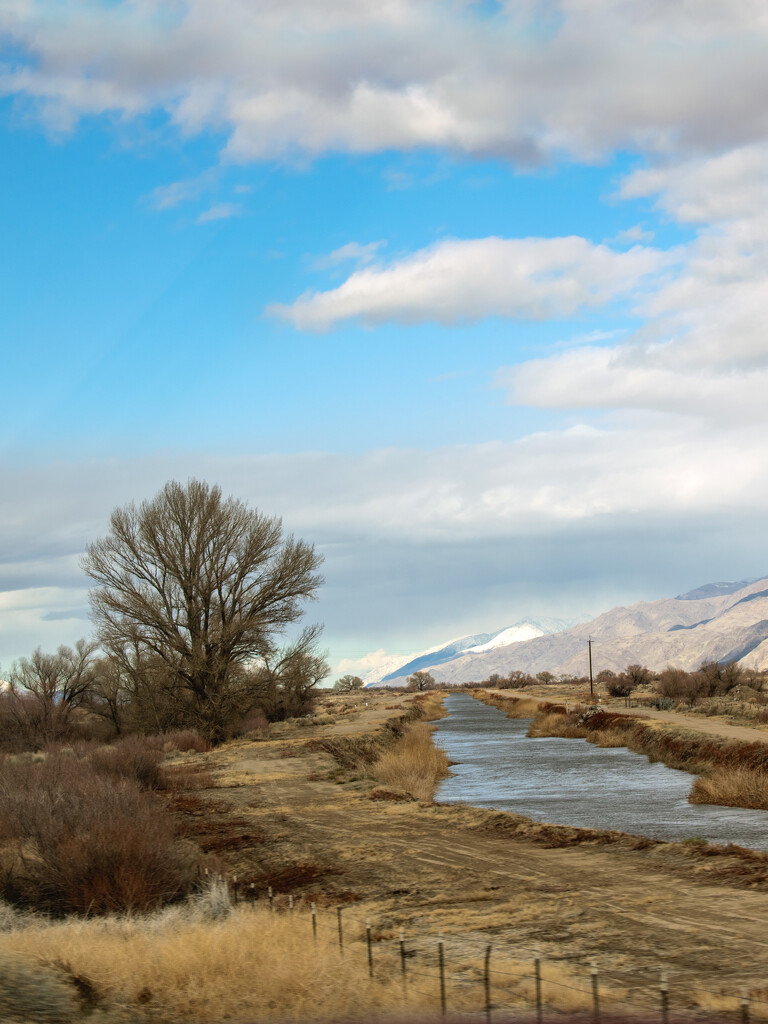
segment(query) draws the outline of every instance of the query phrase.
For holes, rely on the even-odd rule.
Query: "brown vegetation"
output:
[[[154,796],[140,790],[138,781],[98,773],[89,761],[64,752],[50,755],[38,762],[6,758],[0,782],[0,820],[2,824],[2,895],[13,902],[57,915],[71,913],[100,914],[118,910],[146,910],[172,900],[188,890],[192,879],[192,857],[177,839],[173,823]]]
[[[174,819],[168,815],[159,793],[213,786],[212,777],[195,764],[164,764],[165,751],[208,747],[200,736],[189,731],[160,737],[128,736],[106,747],[84,742],[70,747],[50,747],[45,753],[4,756],[0,778],[0,893],[14,903],[55,914],[101,914],[119,910],[144,910],[167,903],[189,891],[195,865],[195,848],[180,841]]]
[[[372,767],[372,774],[380,782],[422,801],[431,801],[440,780],[450,775],[448,758],[445,753],[434,746],[431,727],[427,723],[421,722],[408,726],[403,736],[392,749],[382,754]]]

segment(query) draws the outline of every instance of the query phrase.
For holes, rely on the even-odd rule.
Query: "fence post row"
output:
[[[489,944],[485,948],[483,972],[485,1022],[491,1024],[492,1013],[490,963],[493,945]],[[438,938],[438,960],[441,1016],[445,1019],[447,1014],[447,1005],[445,971],[445,940],[441,934]],[[537,1024],[543,1024],[543,1008],[541,958],[538,954],[534,958],[534,971],[536,1016]],[[593,1011],[593,1024],[600,1024],[601,1016],[599,985],[599,972],[596,962],[592,960],[590,968]],[[669,976],[667,970],[661,970],[659,983],[661,1018],[662,1024],[669,1024]],[[399,927],[398,941],[403,994],[403,999],[407,1000],[407,952],[403,928]],[[365,921],[368,973],[370,978],[374,978],[372,929],[370,919]],[[740,996],[740,1024],[750,1024],[750,997],[748,991],[743,989]],[[344,956],[344,942],[342,912],[344,907],[340,905],[336,907],[338,940],[340,955]],[[312,902],[310,906],[313,942],[317,944],[318,927],[316,903]],[[237,875],[232,875],[232,890],[234,902],[239,902],[239,891]],[[270,911],[274,912],[275,893],[269,885],[267,890]],[[249,883],[251,901],[256,901],[255,883]],[[294,896],[288,894],[288,908],[294,910]],[[209,871],[205,867],[204,874],[209,877]]]

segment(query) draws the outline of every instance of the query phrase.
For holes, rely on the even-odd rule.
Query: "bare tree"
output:
[[[407,689],[421,691],[434,689],[436,685],[434,677],[427,671],[421,670],[415,672],[407,679]]]
[[[253,696],[254,673],[243,671],[254,660],[266,665],[287,659],[279,653],[278,639],[303,615],[303,602],[314,597],[322,578],[317,572],[322,560],[311,545],[283,534],[280,518],[266,516],[231,497],[224,499],[219,488],[192,479],[186,486],[172,480],[151,500],[118,508],[112,513],[109,534],[90,545],[81,564],[97,585],[89,596],[102,647],[132,667],[135,685],[159,689],[160,709],[165,716],[172,707],[181,720],[200,729],[214,741],[224,737],[232,716],[240,714]],[[310,629],[289,649],[307,655],[319,630]]]
[[[46,742],[64,734],[70,725],[73,710],[87,703],[94,678],[93,665],[94,645],[81,638],[73,648],[61,645],[54,654],[45,653],[38,647],[29,658],[21,658],[12,668],[9,679],[9,692],[12,698],[11,709],[19,729],[26,734],[29,742]]]
[[[333,685],[334,690],[345,693],[357,690],[362,689],[364,684],[361,677],[352,674],[348,674],[339,678]]]

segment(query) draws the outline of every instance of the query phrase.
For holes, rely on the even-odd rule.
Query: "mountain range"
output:
[[[421,654],[398,666],[390,666],[387,675],[366,679],[366,685],[403,686],[411,673],[420,669],[430,671],[438,681],[453,684],[483,680],[493,673],[504,675],[514,670],[535,674],[545,670],[557,675],[585,675],[588,671],[588,638],[593,638],[593,672],[608,668],[618,673],[629,664],[640,663],[656,671],[671,665],[692,671],[704,660],[736,661],[746,667],[768,670],[768,576],[756,579],[707,584],[676,597],[615,608],[586,623],[572,624],[549,619],[526,620],[492,633],[461,638]]]

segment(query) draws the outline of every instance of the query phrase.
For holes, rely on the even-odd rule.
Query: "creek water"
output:
[[[694,775],[670,768],[624,748],[600,748],[581,739],[526,738],[530,719],[510,719],[501,711],[462,693],[445,697],[444,706],[449,716],[436,722],[435,741],[456,764],[451,769],[455,774],[441,783],[434,798],[441,803],[464,802],[474,806],[512,811],[546,823],[621,831],[661,839],[678,841],[695,837],[718,843],[731,842],[754,849],[768,850],[768,811],[690,804],[687,799]]]

